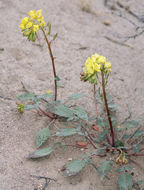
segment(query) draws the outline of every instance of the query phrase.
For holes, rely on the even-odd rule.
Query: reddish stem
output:
[[[55,119],[53,117],[48,114],[39,107],[40,108],[38,108],[41,113],[46,116],[52,119]]]
[[[105,85],[105,80],[103,71],[101,72],[102,78],[102,86],[104,98],[105,106],[106,110],[109,123],[111,132],[112,140],[112,146],[115,147],[115,143],[114,132],[111,119],[110,114],[109,107],[108,109],[108,104],[106,96]]]
[[[50,54],[51,59],[52,63],[54,78],[55,92],[54,100],[56,101],[57,99],[57,85],[56,76],[56,72],[54,60],[53,54],[51,48],[50,42],[49,42],[45,32],[42,26],[41,29],[44,35],[46,43],[47,43],[49,52]]]

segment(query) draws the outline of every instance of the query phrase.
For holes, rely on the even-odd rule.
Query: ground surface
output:
[[[76,149],[68,148],[65,152],[59,151],[49,157],[34,161],[24,158],[27,154],[35,150],[35,138],[37,131],[47,126],[50,121],[46,118],[42,118],[29,111],[21,116],[14,108],[17,102],[16,95],[23,93],[21,81],[24,83],[28,90],[35,92],[37,94],[44,93],[48,89],[53,91],[52,68],[46,45],[42,37],[41,38],[42,47],[27,41],[22,36],[18,28],[21,20],[29,10],[36,9],[34,10],[42,9],[45,20],[52,22],[52,32],[58,32],[59,36],[53,46],[53,50],[56,60],[57,73],[62,80],[62,85],[65,87],[59,89],[59,99],[65,100],[70,94],[79,92],[87,94],[87,97],[77,103],[85,108],[91,115],[95,110],[91,85],[81,82],[79,76],[83,65],[87,57],[96,52],[105,56],[111,61],[113,70],[109,84],[109,91],[119,106],[118,116],[120,121],[123,121],[128,115],[127,103],[131,112],[131,119],[139,119],[142,124],[144,121],[144,87],[143,83],[144,79],[144,36],[142,35],[134,39],[130,39],[123,44],[119,44],[114,41],[110,41],[107,37],[123,43],[123,38],[118,38],[131,35],[136,34],[136,27],[129,21],[112,13],[108,8],[104,6],[104,2],[99,0],[90,0],[86,2],[85,0],[74,0],[70,1],[66,0],[40,0],[0,0],[0,15],[1,19],[0,30],[0,63],[1,67],[0,72],[0,119],[1,123],[0,128],[0,190],[33,190],[45,182],[42,180],[37,180],[29,175],[41,175],[56,178],[58,182],[51,182],[47,189],[52,190],[69,190],[73,189],[77,190],[81,189],[86,190],[114,190],[118,189],[116,184],[117,176],[111,172],[112,180],[108,180],[100,181],[94,168],[88,166],[76,177],[68,179],[63,177],[58,170],[66,163],[68,158],[76,158],[83,154]],[[143,15],[144,2],[140,0],[128,0],[123,2],[132,10],[139,15]],[[132,21],[138,26],[142,26],[142,23],[118,6],[121,11],[122,15]],[[143,171],[135,166],[135,177],[142,179]],[[136,160],[142,164],[144,160],[142,158]],[[74,138],[67,141],[71,142],[77,140]],[[104,25],[105,20],[111,25]],[[95,163],[97,164],[100,158],[96,158]],[[141,32],[140,28],[137,32]]]

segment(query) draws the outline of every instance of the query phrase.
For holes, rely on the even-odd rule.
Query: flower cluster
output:
[[[95,54],[93,55],[86,60],[84,69],[82,70],[84,71],[81,78],[82,80],[87,81],[87,80],[91,83],[92,83],[96,84],[97,82],[98,74],[99,72],[103,72],[107,75],[112,71],[111,68],[111,63],[106,61],[106,58],[105,57],[98,54]]]
[[[40,28],[45,26],[45,22],[43,17],[42,14],[42,10],[34,11],[36,10],[30,10],[32,11],[28,12],[28,17],[24,17],[21,22],[20,27],[21,31],[22,29],[23,35],[24,36],[25,36],[29,39],[27,40],[34,41],[36,40],[36,33]]]

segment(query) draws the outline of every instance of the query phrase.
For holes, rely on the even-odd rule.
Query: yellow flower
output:
[[[105,62],[104,68],[108,69],[111,68],[111,63],[109,62]]]
[[[20,29],[22,29],[22,31],[25,27],[25,25],[24,24],[20,24]]]
[[[33,25],[33,31],[36,32],[39,30],[39,25]]]
[[[32,22],[28,22],[26,26],[26,28],[30,28],[34,25],[33,24]]]
[[[47,89],[46,94],[50,94],[51,92],[52,91],[48,90]]]
[[[30,10],[28,14],[31,18],[31,20],[36,18],[36,14],[35,10],[31,10],[31,12]]]
[[[96,72],[100,72],[101,70],[101,65],[96,63],[92,63],[94,64],[94,69]]]
[[[29,19],[28,17],[24,17],[22,21],[21,20],[21,24],[27,25],[26,24],[28,23]]]
[[[101,56],[99,54],[95,54],[91,56],[92,61],[94,62],[98,61],[96,60]]]
[[[99,57],[97,61],[98,64],[102,63],[103,64],[107,63],[106,62],[106,58],[103,56],[99,56]]]
[[[42,16],[42,9],[41,9],[36,12],[36,16],[37,18],[41,18]]]
[[[91,58],[88,58],[86,61],[85,65],[86,71],[88,74],[93,74],[94,72],[94,66],[92,61]]]
[[[41,21],[39,24],[39,26],[44,27],[46,25],[45,21]]]

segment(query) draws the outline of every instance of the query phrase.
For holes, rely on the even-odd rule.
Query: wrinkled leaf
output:
[[[121,174],[118,179],[118,183],[120,190],[131,190],[133,185],[132,176],[130,174],[126,173],[122,174]]]
[[[73,94],[69,97],[71,100],[75,100],[83,97],[87,95],[80,93],[78,94]]]
[[[73,111],[74,114],[79,118],[84,120],[88,120],[88,116],[86,112],[84,112],[86,111],[79,107],[76,107]]]
[[[76,159],[73,161],[69,162],[66,166],[66,170],[64,171],[64,175],[67,176],[71,176],[75,175],[81,171],[85,166],[86,162],[85,164],[85,161]]]
[[[137,154],[140,152],[140,146],[136,144],[135,143],[132,147],[134,152]]]
[[[77,129],[73,128],[63,128],[65,129],[60,129],[57,131],[56,132],[54,136],[63,136],[64,137],[73,135],[77,133],[79,131]]]
[[[32,93],[27,93],[17,96],[18,99],[22,101],[25,100],[31,100],[35,99],[35,95]]]
[[[139,124],[138,120],[131,120],[133,121],[128,121],[124,123],[125,127],[127,128],[131,128],[135,127]]]
[[[44,128],[38,132],[36,136],[36,147],[39,148],[50,136],[50,130],[48,128]]]
[[[119,168],[114,171],[118,172],[121,172],[128,171],[134,168],[133,166],[126,166]]]
[[[103,179],[111,169],[111,167],[112,161],[104,161],[106,162],[102,162],[98,168],[97,167],[98,175],[100,178],[101,179]]]
[[[53,153],[53,148],[51,147],[47,148],[46,148],[39,150],[38,150],[34,152],[29,154],[27,158],[33,158],[31,159],[38,158],[39,158],[50,155],[51,153],[52,151]]]

